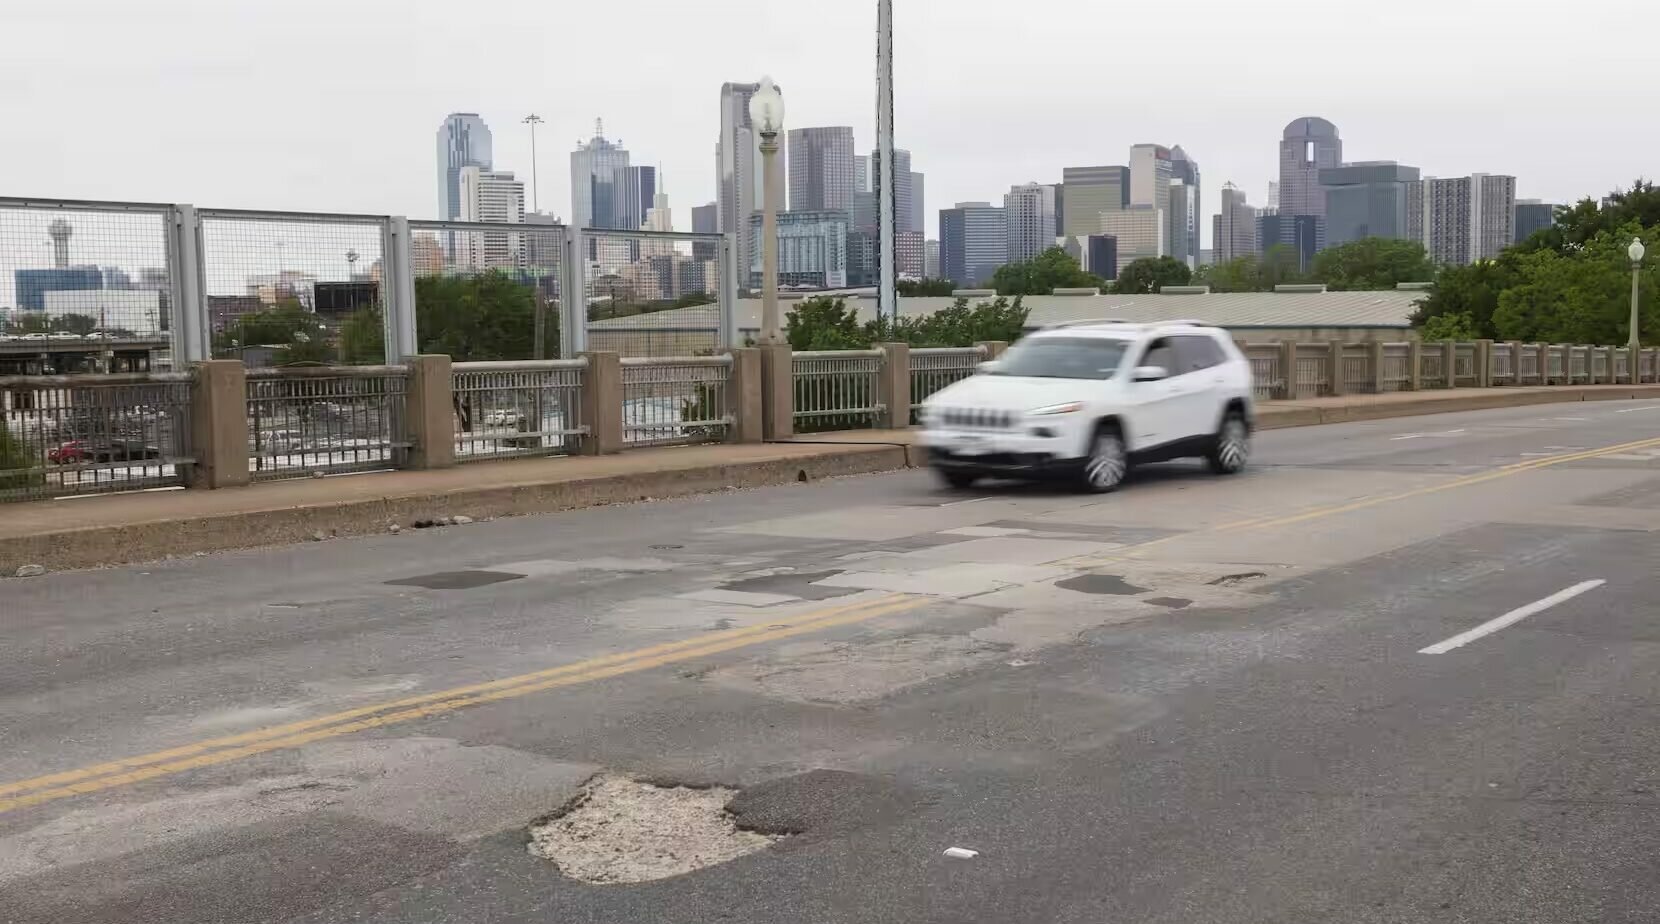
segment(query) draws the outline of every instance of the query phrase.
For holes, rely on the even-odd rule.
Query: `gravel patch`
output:
[[[723,788],[661,787],[616,776],[601,776],[590,782],[581,795],[562,815],[531,825],[529,850],[533,855],[552,861],[563,875],[586,883],[605,884],[646,882],[676,876],[729,861],[769,846],[779,838],[740,829],[725,807],[736,791]]]

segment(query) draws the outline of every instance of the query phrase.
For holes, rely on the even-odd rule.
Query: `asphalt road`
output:
[[[949,494],[915,471],[0,583],[0,922],[1182,922],[1615,922],[1660,920],[1660,607],[1652,590],[1660,549],[1660,404],[1610,401],[1265,432],[1248,473],[1221,479],[1188,462],[1156,466],[1104,498],[1022,486]],[[762,850],[681,876],[634,884],[579,883],[527,850],[527,826],[575,800],[595,774],[741,790],[742,824],[788,835]]]

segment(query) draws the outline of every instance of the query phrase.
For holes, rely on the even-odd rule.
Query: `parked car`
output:
[[[70,440],[48,451],[48,459],[55,464],[102,463],[158,459],[162,457],[160,449],[141,440],[117,439],[105,441]]]
[[[48,459],[55,464],[72,464],[88,461],[90,454],[85,441],[73,440],[62,443],[48,451]]]
[[[508,427],[519,428],[526,418],[520,412],[510,409],[499,409],[489,413],[484,420],[484,425],[490,427]]]
[[[1219,473],[1235,473],[1245,466],[1249,453],[1253,412],[1250,364],[1224,330],[1197,322],[1140,323],[1082,322],[1033,333],[975,374],[930,396],[922,407],[923,439],[932,466],[951,487],[964,488],[987,476],[1030,478],[1060,472],[1076,478],[1090,491],[1105,492],[1117,487],[1134,464],[1184,457],[1203,457]]]

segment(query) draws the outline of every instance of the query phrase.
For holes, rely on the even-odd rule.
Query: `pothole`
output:
[[[1146,592],[1150,589],[1130,584],[1119,575],[1097,574],[1091,573],[1056,582],[1056,586],[1061,588],[1089,594],[1132,595]]]
[[[1223,576],[1207,582],[1211,586],[1234,586],[1256,580],[1264,579],[1268,576],[1262,572],[1243,572]]]
[[[662,787],[608,774],[591,780],[579,797],[558,815],[531,825],[529,852],[553,862],[566,877],[593,884],[638,883],[673,877],[729,861],[765,848],[779,838],[739,828],[725,807],[737,791],[724,788]]]

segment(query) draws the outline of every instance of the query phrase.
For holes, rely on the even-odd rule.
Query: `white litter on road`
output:
[[[972,849],[960,847],[949,847],[943,853],[945,857],[957,859],[973,859],[980,855],[978,851]]]

